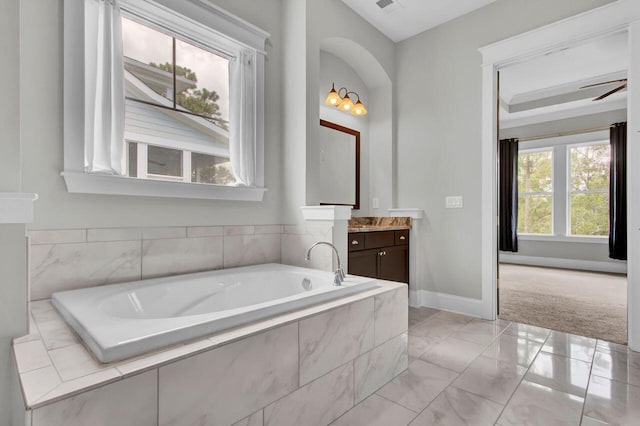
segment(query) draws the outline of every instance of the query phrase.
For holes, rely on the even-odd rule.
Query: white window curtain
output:
[[[255,96],[256,86],[253,64],[255,53],[251,51],[241,51],[229,63],[230,95],[230,104],[229,119],[230,123],[229,138],[230,162],[238,186],[255,186],[256,176],[255,166],[256,120],[256,113]]]
[[[84,50],[85,58],[85,172],[123,175],[124,123],[124,71],[122,41],[121,18],[118,0],[85,0],[85,46]]]

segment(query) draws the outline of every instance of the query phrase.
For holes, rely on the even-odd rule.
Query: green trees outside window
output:
[[[545,151],[519,153],[518,170],[518,233],[529,234],[552,234],[553,186],[553,155],[551,150]]]
[[[610,145],[606,144],[570,147],[570,193],[569,197],[570,213],[570,235],[597,236],[607,236],[609,232],[609,183],[610,161]]]

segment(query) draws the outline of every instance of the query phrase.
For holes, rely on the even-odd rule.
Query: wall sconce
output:
[[[367,111],[356,92],[350,91],[346,88],[342,86],[337,92],[335,89],[335,84],[332,82],[332,88],[329,92],[325,101],[326,106],[334,106],[346,112],[350,112],[352,115],[359,116],[367,115]],[[354,104],[349,95],[351,94],[356,95],[358,101]],[[344,89],[344,95],[340,95]]]

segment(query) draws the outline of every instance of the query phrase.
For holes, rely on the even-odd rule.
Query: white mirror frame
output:
[[[628,164],[640,164],[640,0],[619,0],[606,5],[481,48],[483,84],[482,109],[482,218],[482,309],[484,318],[492,320],[497,317],[497,176],[496,163],[498,134],[497,119],[497,71],[501,67],[552,51],[568,47],[618,31],[627,30],[629,35],[629,62],[627,108],[628,114]],[[628,167],[628,343],[632,350],[640,351],[640,168]]]

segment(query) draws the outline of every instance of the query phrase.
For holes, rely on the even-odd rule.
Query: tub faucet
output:
[[[337,260],[338,267],[335,272],[334,279],[334,286],[340,286],[344,280],[346,275],[345,274],[344,269],[340,260],[338,252],[335,246],[328,242],[320,241],[313,244],[309,249],[306,255],[305,260],[309,261],[311,257],[311,253],[312,249],[319,245],[326,245],[332,248],[336,256]]]

